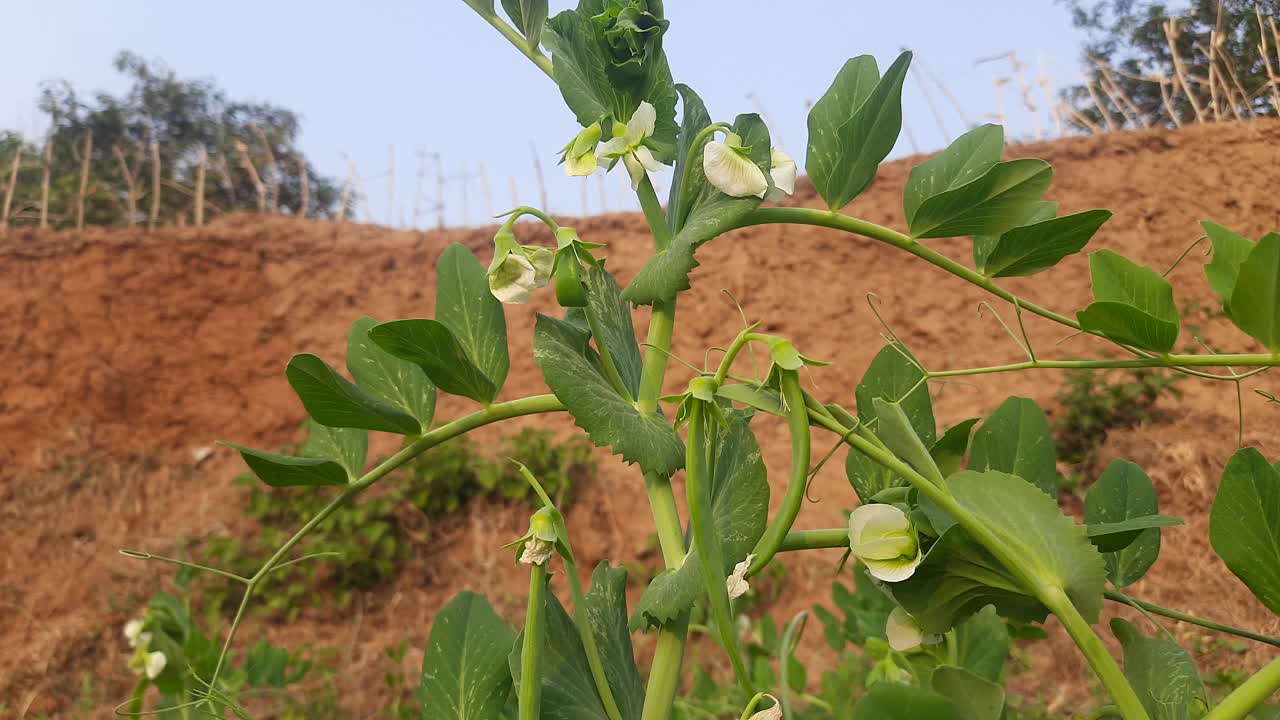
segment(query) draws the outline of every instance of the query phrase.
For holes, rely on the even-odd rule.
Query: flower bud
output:
[[[561,160],[569,176],[588,176],[595,172],[597,165],[596,149],[602,136],[601,124],[597,121],[578,133],[573,140],[562,149]]]
[[[519,559],[520,563],[543,565],[549,560],[554,552],[558,536],[556,525],[551,509],[544,507],[533,514],[530,519],[529,531],[523,539],[525,544]]]
[[[872,576],[885,582],[899,582],[910,578],[923,558],[916,530],[904,512],[896,506],[881,504],[861,505],[851,513],[849,520],[849,536],[851,552],[864,563]]]

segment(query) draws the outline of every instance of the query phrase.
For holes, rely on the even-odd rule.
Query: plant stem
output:
[[[1115,360],[1039,360],[976,368],[926,372],[929,378],[967,376],[1037,369],[1064,368],[1068,369],[1149,368],[1154,367],[1176,369],[1187,367],[1225,367],[1234,366],[1263,368],[1280,366],[1280,354],[1173,354],[1151,357]],[[1220,376],[1219,379],[1232,379],[1232,376]]]
[[[752,551],[755,556],[747,572],[747,576],[753,576],[765,567],[781,547],[802,506],[807,485],[811,450],[811,442],[808,412],[800,385],[797,371],[779,369],[783,402],[787,416],[791,450],[790,475],[786,492],[781,506]]]
[[[665,250],[671,245],[672,233],[667,224],[667,220],[652,184],[646,172],[638,185],[636,191],[644,215],[653,237],[656,251],[661,252]]]
[[[667,720],[679,688],[685,643],[688,627],[688,611],[678,618],[662,628],[658,634],[654,658],[648,681],[641,720]]]
[[[832,548],[849,548],[849,537],[847,528],[826,529],[793,531],[787,533],[778,552]]]
[[[1111,695],[1121,714],[1127,720],[1148,717],[1146,711],[1115,660],[1109,653],[1101,640],[1060,587],[1045,587],[1035,595],[1060,621]]]
[[[518,50],[530,60],[549,77],[554,80],[552,60],[544,55],[535,48],[531,48],[526,40],[522,35],[493,12],[486,13],[478,11],[478,14],[492,26]]]
[[[1280,657],[1272,661],[1234,690],[1206,715],[1202,720],[1239,720],[1243,718],[1280,688]]]
[[[651,414],[656,412],[658,399],[661,394],[669,357],[668,353],[673,335],[676,304],[674,299],[669,301],[655,302],[652,307],[644,354],[642,373],[636,407],[643,414]]]
[[[518,710],[519,720],[539,720],[541,713],[541,693],[542,689],[541,658],[543,654],[546,606],[545,596],[547,576],[545,564],[532,564],[530,575],[530,584],[520,665],[520,679],[518,693]]]
[[[1106,598],[1117,602],[1137,607],[1155,614],[1221,632],[1237,636],[1273,646],[1280,647],[1280,638],[1267,636],[1168,608],[1135,598],[1115,590],[1108,590],[1104,592]]]

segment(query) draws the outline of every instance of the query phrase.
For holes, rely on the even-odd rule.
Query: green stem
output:
[[[672,233],[667,224],[666,217],[647,173],[642,178],[636,191],[644,215],[653,236],[656,252],[662,252],[670,246],[672,239]]]
[[[800,385],[798,373],[793,370],[780,370],[782,396],[786,409],[791,448],[790,475],[786,493],[781,506],[752,551],[755,557],[747,573],[751,577],[767,565],[782,546],[802,506],[807,485],[811,450],[811,442],[808,412]]]
[[[893,454],[851,431],[839,423],[814,411],[809,411],[811,421],[845,438],[845,442],[904,479],[920,493],[947,513],[1004,566],[1019,582],[1022,590],[1034,596],[1060,619],[1127,720],[1148,720],[1147,714],[1116,662],[1107,652],[1100,639],[1080,614],[1058,584],[1040,577],[1016,550],[1020,544],[980,521],[945,490],[931,482]]]
[[[1106,598],[1117,602],[1133,606],[1152,613],[1180,621],[1200,626],[1209,629],[1237,636],[1273,646],[1280,647],[1280,638],[1267,636],[1168,608],[1135,598],[1115,590],[1108,590],[1104,592]]]
[[[554,80],[552,60],[542,54],[535,48],[531,48],[528,42],[522,35],[493,12],[488,13],[477,11],[478,14],[492,26],[518,50],[530,60],[549,77]]]
[[[637,408],[642,414],[651,414],[656,412],[658,399],[661,394],[669,358],[668,353],[672,339],[676,307],[676,300],[672,300],[663,302],[655,302],[652,307],[646,341]]]
[[[688,611],[661,629],[658,635],[653,662],[650,672],[642,711],[641,720],[667,720],[679,689],[685,642],[688,628]]]
[[[545,597],[547,574],[545,564],[533,564],[530,573],[530,585],[521,654],[521,671],[518,693],[518,710],[519,720],[539,720],[541,713],[541,698],[542,688],[541,661],[545,645],[544,640],[546,605]]]
[[[1209,712],[1202,720],[1239,720],[1243,718],[1280,688],[1280,657],[1272,661],[1238,687]]]
[[[1039,360],[976,368],[927,372],[929,378],[966,376],[1038,369],[1101,369],[1124,368],[1161,368],[1178,369],[1186,367],[1229,367],[1234,366],[1263,368],[1280,366],[1280,354],[1260,354],[1173,354],[1151,357],[1115,360]],[[1237,378],[1237,373],[1230,376],[1218,376],[1218,379],[1230,380]]]
[[[834,548],[849,549],[849,537],[847,528],[791,531],[787,533],[778,552]]]
[[[741,655],[724,573],[725,563],[712,516],[711,459],[714,455],[713,439],[707,429],[708,420],[704,408],[704,401],[695,400],[690,405],[690,409],[686,447],[685,478],[689,513],[694,545],[700,555],[702,574],[709,601],[709,606],[738,680],[745,693],[749,695],[755,693]]]
[[[718,387],[724,383],[738,355],[753,339],[753,330],[761,324],[756,322],[743,329],[725,351],[724,355],[713,379],[714,383]]]
[[[686,554],[685,539],[674,496],[669,479],[655,473],[648,472],[643,475],[665,567],[670,569],[679,567],[683,564]]]

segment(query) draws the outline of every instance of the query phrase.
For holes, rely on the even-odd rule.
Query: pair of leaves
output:
[[[1229,316],[1239,328],[1257,340],[1273,352],[1280,352],[1280,233],[1269,233],[1256,243],[1213,223],[1206,222],[1202,224],[1213,245],[1215,258],[1204,269],[1211,286],[1220,297]]]
[[[938,238],[971,235],[1000,235],[1026,222],[1038,207],[1037,202],[1052,181],[1052,168],[1042,160],[1028,159],[1000,162],[1003,145],[1003,130],[998,125],[981,125],[963,135],[940,154],[912,169],[904,193],[904,211],[910,235],[915,238]]]
[[[936,435],[936,426],[927,385],[923,381],[925,376],[907,349],[893,345],[887,345],[878,352],[864,374],[855,391],[859,423],[864,426],[874,428],[878,425],[875,400],[898,404],[914,435],[927,446],[933,446]],[[864,503],[885,489],[906,486],[904,480],[855,449],[850,448],[846,458],[846,474],[851,484]]]
[[[726,574],[754,548],[767,526],[770,490],[759,446],[749,426],[751,411],[726,410],[724,414],[726,425],[717,428],[716,449],[711,483],[713,528],[720,540],[724,569]],[[700,555],[695,550],[688,554],[680,568],[662,573],[654,579],[638,601],[632,620],[633,628],[664,625],[674,620],[691,607],[705,588]]]
[[[1178,338],[1180,322],[1170,283],[1155,271],[1136,264],[1113,251],[1101,250],[1089,256],[1094,301],[1076,316],[1083,330],[1107,337],[1118,343],[1165,354],[1172,350]]]
[[[1032,275],[1052,267],[1064,258],[1082,250],[1093,236],[1113,214],[1108,210],[1092,210],[1056,218],[1057,203],[1042,201],[1037,203],[1031,215],[1020,225],[997,235],[981,235],[974,238],[973,252],[976,269],[987,277],[994,278]]]
[[[440,390],[472,399],[487,405],[493,402],[505,381],[509,368],[506,321],[501,304],[490,292],[485,268],[465,246],[454,242],[442,254],[437,264],[436,319],[399,320],[378,324],[368,331],[369,338],[380,348],[395,357],[417,365]]]
[[[575,720],[609,720],[598,693],[577,626],[553,593],[547,592],[543,652],[540,664],[542,688],[543,718],[571,718]],[[634,660],[630,636],[626,624],[626,570],[610,568],[607,561],[602,561],[593,572],[591,586],[584,597],[586,612],[608,684],[624,720],[639,720],[644,700],[643,684]],[[508,659],[510,675],[518,689],[520,681],[523,633],[514,640]]]
[[[912,55],[904,51],[881,77],[874,57],[867,55],[855,57],[846,62],[827,91],[811,109],[807,120],[809,135],[805,167],[815,188],[834,212],[841,209],[867,188],[873,180],[880,163],[894,147],[901,130],[901,93]]]
[[[248,467],[265,484],[274,487],[345,485],[359,476],[367,455],[367,433],[362,430],[346,428],[329,428],[311,419],[309,426],[309,440],[298,457],[256,449],[224,441],[222,444],[237,450]]]
[[[1161,544],[1160,527],[1181,523],[1177,519],[1159,515],[1156,493],[1149,478],[1137,464],[1123,460],[1114,460],[1086,494],[1084,515],[1091,541],[1102,551],[1108,577],[1117,587],[1126,587],[1141,579],[1158,558]]]
[[[754,196],[732,197],[719,191],[705,177],[702,158],[704,146],[695,148],[686,165],[684,156],[678,160],[676,169],[681,185],[672,187],[673,197],[679,193],[675,212],[668,214],[677,227],[671,246],[654,254],[642,267],[623,293],[623,298],[639,306],[672,299],[677,293],[689,288],[689,273],[699,265],[693,254],[701,244],[733,228],[737,222],[760,204],[761,199]],[[758,114],[738,115],[731,130],[740,137],[744,147],[750,147],[749,157],[768,178],[771,161],[771,147],[768,129]],[[679,145],[683,154],[692,148],[693,140],[711,121],[699,97],[687,86],[679,86],[686,110]]]
[[[1242,448],[1232,456],[1225,469],[1210,514],[1210,541],[1214,550],[1233,573],[1245,583],[1260,602],[1274,613],[1280,614],[1280,463],[1272,466],[1255,448]]]
[[[1152,720],[1186,720],[1202,717],[1208,706],[1208,694],[1192,657],[1172,639],[1150,638],[1143,635],[1129,622],[1115,617],[1110,623],[1112,631],[1123,647],[1125,676]]]

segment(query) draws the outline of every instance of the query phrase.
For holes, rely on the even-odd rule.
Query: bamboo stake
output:
[[[387,192],[387,218],[386,222],[388,226],[392,226],[394,222],[395,176],[395,150],[393,144],[388,144],[388,151]]]
[[[1004,88],[1009,82],[1009,77],[995,77],[993,80],[996,102],[996,111],[995,116],[997,123],[1002,126],[1006,125],[1007,119],[1004,101]]]
[[[1130,123],[1134,125],[1139,125],[1144,128],[1151,127],[1146,117],[1136,106],[1115,80],[1107,65],[1099,59],[1094,58],[1094,62],[1100,73],[1103,81],[1100,85],[1104,91]]]
[[[77,231],[83,230],[85,217],[85,204],[88,187],[90,165],[93,145],[92,136],[92,129],[86,129],[84,141],[77,205],[77,216],[76,227]]]
[[[545,211],[548,207],[547,193],[541,163],[534,143],[531,139],[529,145],[538,188],[539,190],[540,208]]]
[[[1182,129],[1183,125],[1173,104],[1169,87],[1170,81],[1162,77],[1159,81],[1159,86],[1164,107],[1175,127]]]
[[[308,217],[310,206],[309,170],[306,162],[301,155],[296,155],[295,160],[298,166],[300,189],[301,194],[299,215],[303,218]]]
[[[138,199],[134,174],[130,169],[124,154],[117,145],[112,145],[112,153],[116,160],[126,187],[126,201],[127,227],[132,229],[135,225]]]
[[[419,225],[423,207],[423,189],[426,173],[426,166],[427,154],[424,148],[419,147],[415,153],[417,160],[417,169],[415,175],[415,187],[412,220],[412,226],[416,228],[421,226]]]
[[[161,196],[161,161],[158,142],[153,138],[150,144],[152,165],[152,193],[148,229],[153,231],[157,225],[159,216]]]
[[[1250,117],[1256,117],[1256,113],[1253,108],[1250,96],[1244,89],[1234,68],[1230,55],[1219,51],[1218,54],[1221,62],[1240,97],[1241,104],[1245,113]],[[1223,40],[1222,36],[1218,36],[1218,41],[1220,45]],[[1236,112],[1237,119],[1242,119],[1240,112]]]
[[[513,176],[509,176],[509,188],[512,201],[511,206],[516,208],[519,204],[519,194],[516,180]]]
[[[274,212],[278,211],[280,200],[279,191],[281,174],[269,140],[265,133],[260,126],[254,124],[251,128],[261,143],[267,160],[266,173],[268,177],[267,198],[266,207]]]
[[[487,217],[493,217],[495,214],[494,206],[486,171],[483,163],[478,163],[478,173],[486,209]]]
[[[436,172],[436,195],[437,229],[442,231],[445,227],[445,205],[444,201],[445,185],[445,178],[440,154],[438,152],[433,154],[433,160]]]
[[[1176,77],[1191,105],[1196,118],[1197,123],[1205,123],[1205,116],[1203,108],[1187,80],[1187,73],[1177,48],[1177,21],[1169,18],[1164,27],[1166,37],[1171,53]]]
[[[942,116],[935,104],[933,98],[921,78],[919,73],[913,68],[909,68],[909,72],[915,80],[918,87],[925,98],[926,102],[938,128],[944,139],[947,144],[951,143],[952,139],[946,127]],[[916,145],[912,142],[913,147]]]
[[[1106,125],[1108,131],[1114,132],[1118,129],[1105,105],[1100,99],[1095,88],[1094,82],[1090,81],[1086,81],[1085,86],[1088,92]]]
[[[197,227],[203,226],[204,218],[205,187],[206,179],[206,169],[208,157],[207,148],[202,146],[198,157],[197,174],[195,190],[193,215],[194,223]]]
[[[913,132],[910,126],[904,118],[902,123],[902,127],[904,131],[913,154],[920,154],[920,149]]]
[[[348,170],[340,195],[338,214],[336,220],[340,223],[344,220],[350,200],[354,175],[356,167],[354,161],[347,159]]]
[[[42,168],[41,201],[39,227],[43,230],[48,229],[48,211],[52,162],[53,136],[51,132],[47,137],[43,154]]]
[[[256,192],[258,209],[260,213],[266,211],[266,189],[249,155],[247,145],[240,141],[235,141],[235,148],[238,154],[241,166],[249,175]]]
[[[1047,73],[1044,54],[1041,53],[1038,60],[1039,71],[1037,83],[1049,108],[1051,118],[1054,123],[1056,134],[1060,137],[1063,133],[1063,122],[1060,104],[1053,101],[1056,95],[1052,88],[1051,81]]]
[[[1087,128],[1091,134],[1100,134],[1104,132],[1104,129],[1093,122],[1085,115],[1063,101],[1059,103],[1059,109],[1066,109],[1073,120]]]
[[[15,154],[12,163],[8,182],[6,186],[2,212],[0,212],[0,235],[7,234],[9,220],[14,192],[16,187],[16,178],[17,178],[23,150],[21,139],[16,145]]]

